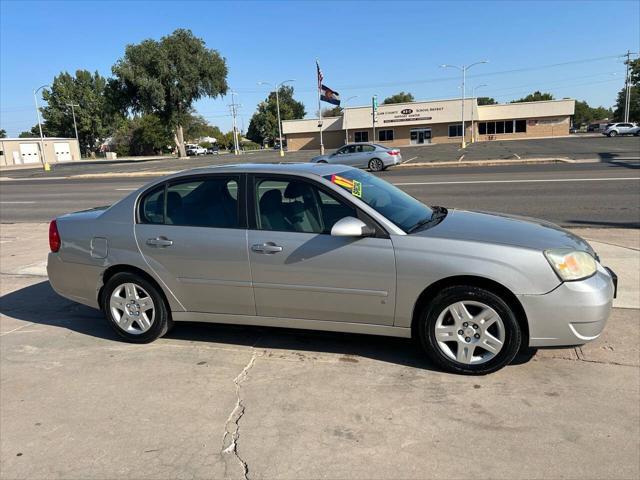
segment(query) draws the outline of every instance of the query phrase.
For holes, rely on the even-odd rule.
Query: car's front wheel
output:
[[[166,334],[172,324],[169,312],[162,295],[155,285],[141,276],[126,271],[115,275],[108,280],[103,290],[102,304],[105,315],[112,328],[122,337],[128,341],[135,343],[148,343]]]
[[[511,362],[520,348],[522,340],[522,333],[514,312],[507,302],[491,291],[478,287],[461,285],[444,288],[422,312],[419,324],[420,341],[429,358],[440,367],[451,372],[465,374],[486,374],[496,371]]]
[[[614,137],[618,134],[617,133],[616,131],[612,131],[608,133],[608,136],[610,137]]]

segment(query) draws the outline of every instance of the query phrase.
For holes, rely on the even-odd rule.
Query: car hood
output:
[[[585,240],[562,228],[550,222],[527,217],[486,212],[480,212],[450,209],[446,217],[438,224],[432,228],[420,231],[413,234],[425,237],[441,238],[507,245],[540,250],[552,248],[569,248],[588,252],[595,256],[595,252]]]

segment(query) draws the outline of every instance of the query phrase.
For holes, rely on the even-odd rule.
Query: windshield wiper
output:
[[[445,207],[434,206],[432,207],[433,211],[432,216],[421,220],[407,230],[408,235],[409,234],[413,233],[422,228],[428,225],[432,226],[438,223],[447,215],[448,211]]]

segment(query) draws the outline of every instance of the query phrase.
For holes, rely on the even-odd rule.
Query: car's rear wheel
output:
[[[419,323],[419,334],[421,343],[429,358],[440,367],[451,372],[465,374],[486,374],[496,371],[511,362],[519,350],[522,340],[522,333],[514,312],[507,302],[491,291],[478,287],[461,285],[444,288],[423,311]]]
[[[105,315],[113,329],[122,337],[128,341],[136,343],[145,343],[150,342],[166,334],[172,323],[167,306],[161,293],[155,285],[141,276],[126,271],[115,275],[109,279],[103,290],[102,304]]]
[[[385,168],[384,167],[383,161],[377,158],[374,158],[369,161],[368,166],[369,170],[376,172],[381,171]]]
[[[612,131],[608,133],[608,136],[610,137],[614,137],[618,134],[617,133],[616,131]]]

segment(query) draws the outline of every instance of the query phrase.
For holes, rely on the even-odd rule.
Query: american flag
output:
[[[318,60],[316,60],[317,71],[318,89],[321,90],[322,88],[323,75],[321,70],[319,64]]]

